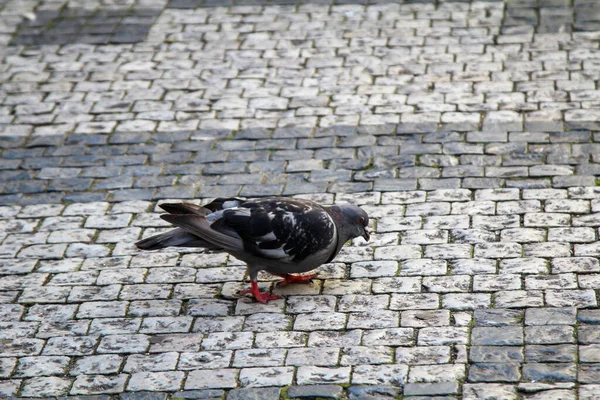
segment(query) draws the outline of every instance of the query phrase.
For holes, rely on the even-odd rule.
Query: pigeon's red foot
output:
[[[303,275],[281,274],[283,275],[277,275],[285,279],[275,284],[279,287],[285,285],[289,283],[311,283],[313,278],[314,279],[317,275],[316,274],[304,275]]]
[[[283,297],[269,292],[260,292],[258,286],[257,282],[251,280],[251,288],[243,290],[239,293],[242,295],[248,294],[248,293],[252,294],[255,299],[259,302],[265,304],[270,300],[280,299]]]

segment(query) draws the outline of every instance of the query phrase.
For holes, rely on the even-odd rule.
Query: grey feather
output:
[[[218,250],[220,247],[201,239],[197,236],[187,232],[184,228],[177,228],[168,232],[150,237],[142,240],[136,243],[137,247],[144,250],[155,250],[167,247],[200,247],[213,250]]]

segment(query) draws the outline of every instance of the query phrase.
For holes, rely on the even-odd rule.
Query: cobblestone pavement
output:
[[[239,399],[321,398],[348,399],[600,399],[600,263],[600,186],[600,2],[596,0],[419,1],[257,0],[0,0],[0,397],[66,397],[92,400]],[[372,215],[372,240],[367,244],[359,238],[320,270],[314,283],[275,289],[286,297],[263,305],[237,294],[246,285],[243,265],[231,257],[186,249],[139,253],[131,243],[168,228],[158,216],[157,201],[235,196],[296,195],[327,203],[356,202]],[[273,276],[261,276],[264,290],[274,285]]]

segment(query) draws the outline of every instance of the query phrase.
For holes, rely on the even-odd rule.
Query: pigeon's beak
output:
[[[362,237],[368,242],[370,239],[370,234],[368,230],[366,229],[368,228],[364,228],[364,233]]]

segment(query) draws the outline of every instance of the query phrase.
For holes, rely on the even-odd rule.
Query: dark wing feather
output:
[[[201,239],[197,236],[190,233],[181,228],[177,228],[162,234],[155,235],[139,241],[135,243],[138,248],[145,250],[154,250],[172,246],[177,247],[198,247],[215,250],[220,249],[220,247]]]
[[[171,214],[190,214],[199,215],[203,216],[210,213],[212,211],[204,207],[189,203],[164,203],[159,205],[159,207]]]
[[[235,231],[243,241],[245,251],[260,257],[275,259],[286,259],[297,262],[302,260],[311,255],[328,248],[335,240],[335,228],[333,222],[326,211],[320,207],[313,204],[308,205],[301,202],[289,199],[270,199],[243,203],[241,208],[223,210],[222,215],[223,225],[229,227]]]
[[[232,251],[239,251],[243,249],[243,242],[238,238],[236,238],[212,229],[210,224],[204,217],[196,215],[162,214],[161,218],[166,221],[171,223],[202,239],[211,243],[217,247]]]

